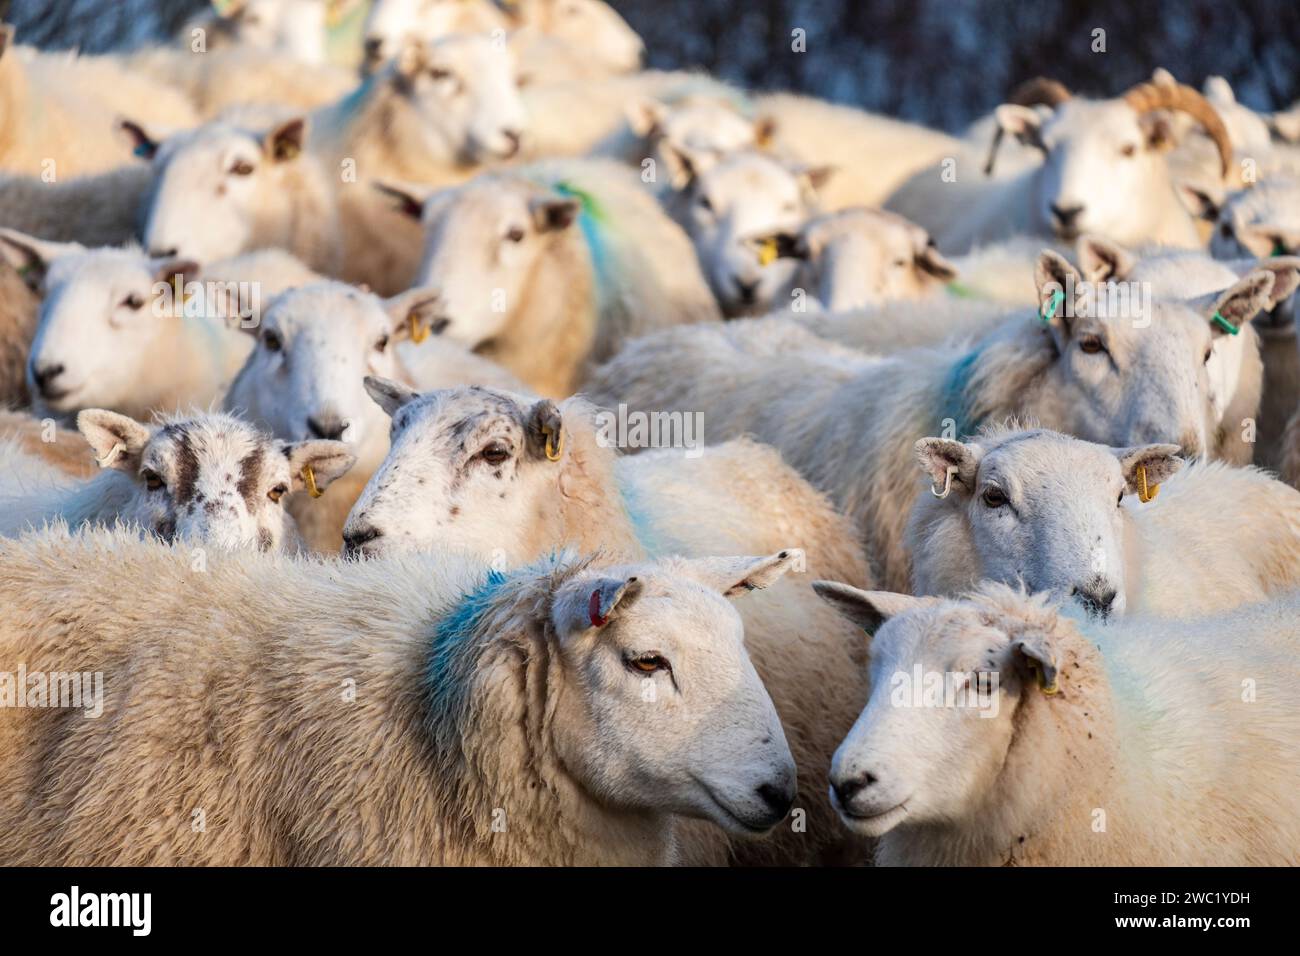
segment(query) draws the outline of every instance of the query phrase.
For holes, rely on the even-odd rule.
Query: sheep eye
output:
[[[1122,502],[1124,495],[1124,489],[1125,488],[1121,487],[1117,499],[1117,508],[1122,506]]]
[[[376,351],[383,353],[389,344],[389,335],[384,335],[375,344]]]
[[[493,443],[485,448],[480,454],[483,459],[488,463],[492,465],[498,465],[506,461],[510,456],[509,449],[504,445],[500,443]]]
[[[230,173],[237,176],[247,176],[253,174],[254,168],[248,161],[238,160],[230,168]]]
[[[1125,144],[1120,151],[1124,157],[1131,157],[1135,155],[1137,150],[1136,146],[1133,144]]]
[[[1082,351],[1087,354],[1095,354],[1104,351],[1104,346],[1099,337],[1090,335],[1083,337],[1080,341],[1079,346]]]
[[[513,227],[507,232],[505,237],[509,242],[518,243],[524,239],[524,230],[518,227]]]
[[[652,652],[625,659],[626,666],[635,673],[648,674],[662,670],[671,671],[671,666],[666,658],[659,654]]]
[[[983,502],[987,507],[996,509],[1008,504],[1008,499],[1004,493],[999,489],[995,487],[990,487],[983,493],[982,498]]]
[[[124,299],[121,305],[132,310],[138,310],[144,306],[144,298],[134,292]]]
[[[273,332],[268,331],[263,333],[262,340],[263,344],[267,351],[273,352],[277,352],[281,350],[282,344],[278,335]]]
[[[287,493],[287,487],[283,484],[279,484],[272,488],[268,492],[268,498],[273,502],[278,503],[281,499],[283,495]]]
[[[700,208],[706,211],[713,212],[713,206],[708,196],[702,194],[697,201]]]
[[[901,259],[896,259],[893,264],[895,268],[906,268],[909,264],[907,260]]]
[[[140,473],[148,490],[158,490],[164,488],[164,483],[161,477],[153,470],[146,469]]]

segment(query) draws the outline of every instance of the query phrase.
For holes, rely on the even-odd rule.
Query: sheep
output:
[[[1044,154],[1043,163],[1006,179],[987,180],[957,171],[957,181],[938,180],[938,169],[923,170],[891,196],[884,205],[929,229],[944,254],[961,254],[977,244],[1019,233],[1030,233],[1072,241],[1084,233],[1099,234],[1125,244],[1157,243],[1194,249],[1202,244],[1196,225],[1180,201],[1165,153],[1173,134],[1167,110],[1186,112],[1206,129],[1219,152],[1220,174],[1226,178],[1234,156],[1228,132],[1213,107],[1195,90],[1178,84],[1142,83],[1116,99],[1097,101],[1070,98],[1060,103],[1045,121],[1039,108],[1009,103],[997,108],[1001,128]]]
[[[135,123],[124,123],[137,142],[136,152],[150,161],[152,184],[141,206],[142,243],[155,257],[176,256],[210,263],[263,247],[286,249],[314,271],[333,274],[339,270],[342,250],[335,189],[319,159],[303,148],[308,135],[308,120],[295,116],[264,127],[243,121],[252,117],[235,115],[162,139]]]
[[[99,173],[48,182],[37,176],[0,174],[0,226],[17,230],[42,239],[80,243],[87,246],[125,245],[139,236],[139,211],[148,193],[152,177],[148,168],[141,164],[129,164]]]
[[[12,263],[41,281],[45,294],[27,365],[28,386],[37,413],[65,415],[89,406],[106,406],[139,418],[189,405],[205,406],[220,396],[252,347],[251,339],[237,331],[237,325],[255,324],[261,299],[312,277],[312,273],[288,255],[271,249],[200,268],[194,262],[151,258],[138,249],[86,249],[78,245],[48,242],[0,229],[0,250],[12,258]],[[175,293],[178,286],[191,298],[181,302]]]
[[[685,234],[666,216],[632,172],[608,160],[562,160],[483,175],[462,186],[425,195],[387,188],[405,214],[422,222],[427,239],[415,282],[437,288],[447,324],[445,335],[501,364],[540,394],[559,398],[574,393],[592,364],[610,357],[627,338],[666,325],[716,320],[720,317]]]
[[[51,420],[42,420],[22,412],[0,410],[0,441],[6,442],[9,450],[44,468],[47,475],[62,479],[84,479],[92,476],[97,469],[90,446],[78,432],[66,429]],[[20,486],[6,482],[3,494],[13,494],[11,490]]]
[[[305,541],[316,551],[338,551],[342,544],[342,528],[352,504],[388,450],[388,421],[362,385],[367,373],[395,378],[424,387],[440,387],[470,382],[523,388],[512,377],[488,362],[438,338],[417,346],[437,319],[434,295],[418,288],[385,301],[339,282],[319,281],[283,293],[268,304],[257,326],[244,327],[257,342],[223,398],[223,408],[250,420],[279,439],[289,441],[323,438],[344,440],[358,458],[352,471],[319,502],[298,501],[290,505]]]
[[[503,567],[526,563],[564,546],[603,554],[602,560],[642,560],[645,555],[676,553],[694,557],[799,544],[811,574],[833,565],[858,580],[868,577],[848,523],[769,448],[742,440],[709,449],[697,458],[683,457],[680,449],[666,449],[626,458],[617,455],[602,414],[577,397],[561,403],[523,398],[497,389],[457,388],[421,394],[394,382],[367,378],[367,389],[393,418],[393,447],[354,507],[345,530],[349,555],[366,557],[413,550],[470,550]],[[824,770],[833,748],[865,698],[858,636],[822,612],[806,590],[790,583],[778,586],[743,610],[748,648],[780,713],[800,770],[800,804],[807,812],[807,833],[784,830],[761,846],[732,845],[731,852],[750,862],[809,862],[855,855],[826,809]],[[718,862],[727,856],[726,844],[706,839],[693,862]]]
[[[326,439],[291,444],[274,440],[239,418],[216,413],[170,418],[151,428],[127,416],[101,409],[85,409],[77,415],[77,426],[105,472],[95,478],[71,485],[57,485],[2,500],[0,535],[12,536],[60,519],[73,529],[124,522],[169,541],[183,540],[224,549],[296,550],[302,545],[284,495],[305,490],[321,491],[348,470],[355,459],[343,443]]]
[[[987,584],[961,601],[875,592],[819,581],[817,591],[871,634],[871,700],[834,757],[832,798],[847,827],[877,840],[875,862],[881,865],[1218,866],[1295,865],[1300,861],[1300,799],[1294,742],[1300,729],[1293,688],[1300,677],[1294,650],[1300,598],[1294,593],[1226,615],[1193,620],[1140,617],[1104,626],[1071,619],[1041,596],[1028,596],[1000,584]]]
[[[1227,333],[1209,318],[1216,312],[1239,328],[1265,305],[1274,279],[1270,272],[1253,273],[1221,295],[1197,302],[1117,303],[1115,286],[1091,290],[1077,270],[1057,254],[1045,250],[1035,272],[1042,303],[1039,312],[998,325],[971,345],[959,342],[834,365],[815,348],[757,355],[745,347],[746,328],[675,329],[638,339],[593,374],[586,391],[599,405],[626,404],[630,410],[687,409],[703,412],[715,441],[748,433],[777,447],[787,460],[857,523],[879,579],[902,591],[911,579],[902,537],[914,479],[908,463],[910,447],[922,433],[964,436],[984,423],[1019,415],[1087,440],[1122,446],[1166,441],[1181,446],[1189,456],[1212,451],[1207,435],[1212,422],[1205,365],[1216,337]]]
[[[707,280],[724,314],[729,317],[763,314],[784,297],[795,277],[795,265],[788,260],[775,259],[755,248],[752,241],[780,231],[794,231],[818,209],[815,191],[832,173],[825,169],[795,168],[760,152],[745,151],[724,158],[698,173],[684,154],[681,159],[687,174],[685,185],[664,199],[665,208],[690,236]]]
[[[185,97],[128,71],[107,58],[81,57],[65,54],[40,54],[14,47],[12,26],[0,23],[0,147],[0,168],[6,172],[39,175],[52,181],[106,170],[131,161],[130,146],[114,127],[117,115],[129,106],[150,121],[178,127],[191,125],[196,117]]]
[[[1134,612],[1166,617],[1202,614],[1260,601],[1279,590],[1300,587],[1300,493],[1256,469],[1201,462],[1184,469],[1175,446],[1150,445],[1123,449],[1106,448],[1043,429],[988,428],[972,443],[929,437],[916,442],[917,457],[932,489],[948,489],[941,499],[927,489],[917,495],[905,537],[912,564],[912,592],[918,594],[951,595],[965,592],[984,579],[1024,585],[1032,592],[1049,591],[1054,599],[1077,601],[1089,614],[1103,618]]]
[[[205,10],[191,18],[180,31],[179,40],[192,51],[201,37],[201,53],[238,46],[263,52],[286,55],[299,64],[322,64],[326,62],[327,3],[323,0],[235,0],[221,5],[221,10]]]
[[[55,708],[5,706],[0,714],[0,822],[7,834],[0,861],[164,865],[646,865],[674,863],[681,817],[704,819],[732,834],[762,834],[784,817],[794,797],[795,768],[775,710],[744,650],[742,624],[729,600],[781,578],[794,557],[677,559],[595,568],[567,554],[503,576],[457,556],[410,556],[335,571],[320,563],[273,556],[209,557],[206,573],[194,574],[186,551],[101,530],[74,540],[53,531],[0,545],[5,613],[0,629],[0,666],[8,673],[102,673],[102,719],[72,720]],[[188,826],[195,807],[207,815],[203,834]],[[89,791],[80,783],[88,771],[98,783]]]
[[[363,72],[371,73],[396,54],[403,43],[409,40],[427,41],[458,33],[505,35],[511,24],[508,15],[490,0],[375,0],[368,11],[363,28]]]
[[[22,274],[5,258],[0,255],[0,408],[25,406],[29,401],[26,379],[29,345],[35,332],[40,310],[40,298]]]

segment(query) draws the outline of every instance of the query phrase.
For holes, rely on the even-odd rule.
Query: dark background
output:
[[[1018,81],[1039,74],[1055,77],[1077,92],[1108,96],[1148,77],[1155,65],[1169,68],[1179,80],[1199,86],[1208,74],[1226,75],[1242,101],[1257,109],[1277,109],[1300,99],[1300,0],[614,0],[613,4],[646,40],[653,66],[668,68],[697,66],[750,89],[792,89],[955,130],[995,106]],[[169,38],[206,0],[12,0],[8,19],[18,25],[20,42],[100,52]],[[805,29],[807,53],[791,53],[791,30]],[[1092,53],[1092,30],[1105,29],[1107,53]]]

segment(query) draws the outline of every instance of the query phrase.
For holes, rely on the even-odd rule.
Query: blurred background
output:
[[[1295,0],[612,0],[612,4],[646,40],[651,66],[666,68],[702,67],[721,78],[753,89],[790,89],[955,131],[998,104],[1016,83],[1039,74],[1054,77],[1078,93],[1114,94],[1149,76],[1153,66],[1167,67],[1179,80],[1199,87],[1207,75],[1227,76],[1241,101],[1258,110],[1283,108],[1300,98],[1300,3]],[[156,42],[172,36],[208,0],[11,0],[6,18],[17,26],[20,43],[97,52]],[[805,30],[806,53],[792,52],[793,30]],[[1092,52],[1097,28],[1105,31],[1105,53]],[[340,29],[364,17],[364,2],[358,0],[357,11]]]

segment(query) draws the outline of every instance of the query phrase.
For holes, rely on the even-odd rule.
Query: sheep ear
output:
[[[861,627],[871,636],[890,618],[934,603],[936,599],[883,591],[865,591],[842,583],[818,580],[813,582],[812,586],[817,595],[830,604],[844,617]]]
[[[84,247],[76,243],[63,243],[39,239],[13,229],[0,228],[0,253],[23,277],[29,286],[38,288],[50,264],[56,259],[67,254],[83,251]]]
[[[1077,270],[1059,254],[1051,250],[1043,250],[1035,266],[1035,283],[1039,291],[1039,317],[1057,339],[1058,348],[1063,349],[1069,337],[1075,310],[1075,305],[1085,289],[1083,278]]]
[[[1274,274],[1266,270],[1257,270],[1250,273],[1224,292],[1195,300],[1211,323],[1213,335],[1235,334],[1258,314],[1269,307],[1275,280]]]
[[[802,570],[807,566],[803,549],[792,548],[764,557],[716,557],[692,559],[682,562],[682,568],[685,574],[730,598],[758,589],[769,587],[792,569]]]
[[[1042,632],[1025,633],[1012,644],[1013,656],[1020,667],[1034,676],[1040,688],[1047,694],[1055,694],[1058,689],[1058,667],[1050,638]]]
[[[625,109],[626,119],[629,127],[636,136],[642,138],[647,138],[660,129],[667,110],[664,104],[656,100],[648,98],[638,98],[627,104]]]
[[[995,109],[995,118],[999,127],[1005,134],[1014,136],[1021,144],[1045,150],[1041,137],[1042,118],[1037,111],[1029,107],[1016,104],[1002,104]]]
[[[373,181],[372,185],[376,190],[393,200],[393,207],[406,216],[418,222],[422,220],[424,204],[431,192],[420,192],[417,187],[377,181]]]
[[[1080,238],[1077,245],[1077,254],[1082,275],[1088,282],[1099,283],[1124,280],[1137,263],[1137,257],[1118,244],[1099,236],[1085,235]]]
[[[413,288],[383,301],[385,310],[391,321],[393,338],[398,340],[409,339],[417,343],[422,342],[430,334],[441,334],[451,321],[442,314],[437,289],[427,286]]]
[[[1270,272],[1274,277],[1274,282],[1267,307],[1271,310],[1294,294],[1300,286],[1300,256],[1283,255],[1263,259],[1254,265],[1253,270]],[[1290,244],[1300,246],[1300,229],[1291,234]]]
[[[391,417],[403,406],[419,397],[419,393],[405,384],[387,378],[372,376],[366,376],[363,381],[364,387],[372,399]]]
[[[796,175],[806,188],[814,192],[822,188],[836,172],[837,167],[830,165],[820,165],[822,166],[806,167],[797,170]]]
[[[292,490],[299,491],[309,487],[308,469],[310,469],[310,481],[321,493],[334,481],[348,472],[356,462],[356,457],[346,442],[322,439],[305,441],[282,445],[282,450],[288,462],[292,476]]]
[[[399,77],[406,79],[413,77],[422,69],[426,62],[426,57],[424,45],[421,41],[408,36],[403,41],[393,61],[395,69]]]
[[[1235,94],[1229,82],[1225,77],[1217,75],[1208,76],[1203,85],[1203,93],[1206,98],[1221,104],[1232,104],[1236,102]]]
[[[558,461],[563,453],[565,436],[561,412],[555,402],[549,399],[544,399],[533,404],[526,414],[526,429],[528,449],[534,458]]]
[[[130,139],[133,155],[144,160],[151,160],[155,155],[163,139],[161,135],[150,133],[141,123],[125,118],[119,121],[119,129]]]
[[[529,207],[534,224],[539,232],[557,231],[568,227],[576,220],[582,209],[582,203],[576,198],[536,198],[530,202]]]
[[[668,173],[667,180],[672,189],[679,192],[689,188],[703,171],[703,158],[684,147],[665,139],[660,145]]]
[[[1149,495],[1154,486],[1159,485],[1181,469],[1185,461],[1179,457],[1181,450],[1179,446],[1171,444],[1155,444],[1111,449],[1119,461],[1127,493],[1141,494],[1143,483],[1138,467],[1145,468],[1146,488]]]
[[[1198,183],[1184,181],[1177,184],[1176,190],[1181,201],[1190,214],[1195,218],[1209,222],[1216,222],[1219,218],[1225,197],[1221,191]]]
[[[268,132],[262,139],[262,146],[265,153],[275,162],[282,162],[292,160],[301,154],[304,147],[307,129],[307,120],[303,117],[296,117],[277,126]]]
[[[643,585],[638,576],[623,578],[606,577],[595,579],[583,579],[566,585],[555,595],[551,614],[552,622],[557,632],[562,635],[580,634],[595,628],[602,628],[633,604],[642,593]]]
[[[961,496],[969,496],[974,490],[983,449],[978,444],[966,444],[957,440],[934,437],[928,437],[915,442],[914,449],[919,463],[931,482],[936,496],[945,497],[953,490],[957,490]]]
[[[959,274],[957,268],[939,252],[931,239],[927,243],[915,257],[915,263],[921,270],[941,282],[947,283],[956,280]]]
[[[759,118],[754,125],[754,138],[756,147],[760,149],[766,149],[772,146],[775,140],[778,127],[777,121],[771,116]]]
[[[110,468],[131,473],[138,467],[140,455],[152,435],[148,427],[127,416],[104,409],[85,409],[78,413],[76,421],[78,429],[92,449],[97,461],[102,468]]]

